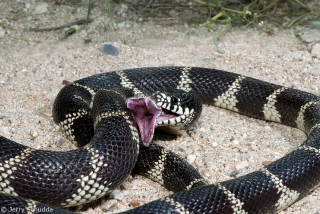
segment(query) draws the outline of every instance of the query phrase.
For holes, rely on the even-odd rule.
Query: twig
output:
[[[298,0],[294,0],[307,10],[310,11],[312,10],[308,7],[308,6],[304,4],[300,1]]]
[[[36,28],[29,28],[30,31],[41,32],[48,31],[61,30],[61,29],[75,25],[80,25],[92,22],[95,19],[90,18],[88,19],[81,19],[77,21],[73,22],[63,25],[57,27],[47,28],[40,28],[42,29]]]

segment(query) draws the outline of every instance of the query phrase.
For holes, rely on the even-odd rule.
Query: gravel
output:
[[[214,31],[210,31],[186,26],[172,27],[159,26],[152,23],[132,23],[124,28],[119,27],[116,37],[113,31],[104,32],[102,28],[105,17],[99,16],[81,32],[61,41],[56,40],[64,31],[36,33],[29,31],[24,27],[38,25],[45,28],[46,23],[56,23],[58,14],[64,18],[69,11],[64,7],[59,10],[49,5],[47,11],[39,15],[38,19],[23,19],[13,22],[7,17],[0,18],[4,25],[0,27],[0,134],[15,141],[37,149],[58,150],[76,149],[69,141],[63,141],[64,137],[52,120],[51,110],[54,99],[61,88],[64,80],[71,81],[98,73],[121,69],[151,66],[200,66],[227,70],[289,87],[293,87],[319,95],[319,76],[320,60],[319,55],[310,54],[311,44],[300,43],[293,30],[278,30],[274,35],[268,35],[259,30],[251,29],[233,29],[226,32],[224,28]],[[193,132],[183,134],[172,141],[157,141],[162,145],[190,161],[199,171],[209,183],[221,181],[251,172],[263,166],[263,162],[274,161],[295,148],[306,139],[305,134],[295,129],[278,124],[254,119],[221,109],[204,106],[203,114]],[[122,195],[117,200],[113,199],[102,206],[87,210],[86,213],[113,213],[129,209],[133,206],[151,201],[170,194],[167,190],[151,181],[139,176],[130,176],[118,191]],[[281,213],[319,213],[320,188]],[[111,44],[119,50],[119,55],[115,56],[101,54],[98,49],[105,43]],[[86,13],[82,7],[72,18]],[[0,3],[1,8],[9,8],[4,3]],[[99,13],[96,7],[93,12]],[[31,9],[35,5],[28,5]],[[57,13],[50,13],[53,9]]]

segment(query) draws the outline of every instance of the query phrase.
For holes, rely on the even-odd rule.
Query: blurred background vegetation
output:
[[[320,29],[320,0],[112,0],[104,0],[106,5],[118,4],[128,8],[130,11],[136,15],[137,19],[145,21],[152,21],[158,24],[163,25],[186,24],[200,26],[204,28],[213,29],[219,25],[223,25],[227,27],[236,26],[249,26],[262,27],[266,28],[272,26],[288,28],[299,26],[303,26]],[[81,3],[83,0],[55,0],[59,4],[71,4],[75,5]]]

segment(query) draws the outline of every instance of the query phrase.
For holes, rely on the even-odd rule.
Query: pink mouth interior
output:
[[[131,98],[127,99],[127,107],[132,113],[138,125],[143,144],[148,147],[154,135],[155,128],[157,124],[161,124],[162,121],[165,121],[170,119],[179,117],[180,115],[173,113],[168,110],[157,107],[155,103],[149,98],[148,97],[145,97],[141,98]]]
[[[127,101],[127,108],[131,111],[135,118],[139,128],[142,141],[145,146],[148,146],[151,141],[153,137],[156,123],[156,119],[158,118],[161,113],[161,109],[157,107],[153,101],[149,98],[146,97],[142,98],[129,98]]]
[[[163,121],[170,120],[170,119],[179,117],[181,115],[175,114],[174,113],[169,111],[170,110],[162,109],[163,114],[159,116],[156,118],[156,122],[159,124]]]

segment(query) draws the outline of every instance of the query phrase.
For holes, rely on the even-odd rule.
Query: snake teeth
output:
[[[186,115],[181,115],[173,113],[165,109],[162,109],[161,115],[157,118],[156,122],[157,126],[160,126],[174,124],[179,123],[181,122],[181,118],[184,118],[185,116]]]

